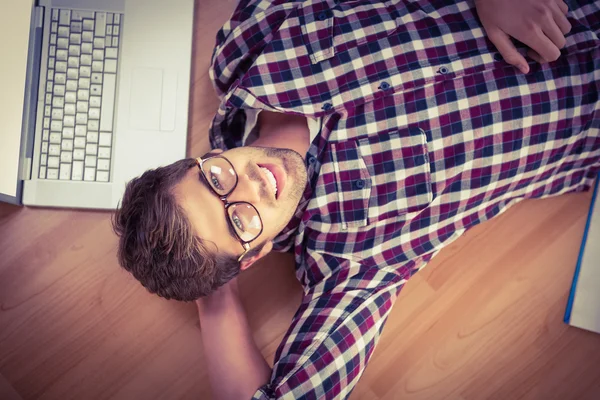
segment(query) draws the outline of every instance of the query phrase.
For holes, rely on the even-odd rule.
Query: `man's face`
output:
[[[252,204],[258,212],[262,221],[263,230],[259,237],[250,243],[251,248],[274,238],[289,222],[294,213],[306,186],[307,176],[305,165],[301,156],[293,150],[255,147],[241,147],[218,154],[228,160],[233,166],[238,177],[238,182],[235,188],[227,197],[229,203],[243,201]],[[244,250],[239,240],[228,223],[224,204],[210,188],[198,168],[192,168],[174,190],[176,197],[186,213],[198,236],[208,243],[213,242],[216,246],[215,252],[230,254],[237,257],[242,254]],[[277,191],[274,190],[273,177],[276,181]],[[272,177],[266,170],[270,171]]]

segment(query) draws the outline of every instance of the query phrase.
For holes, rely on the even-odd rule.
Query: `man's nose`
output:
[[[244,201],[256,205],[260,203],[261,199],[260,192],[261,194],[260,182],[258,182],[249,177],[247,174],[238,174],[238,182],[235,189],[228,197],[228,202],[240,201]]]

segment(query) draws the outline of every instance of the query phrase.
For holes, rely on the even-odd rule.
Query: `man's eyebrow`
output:
[[[228,231],[230,235],[233,239],[239,240],[239,238],[229,221],[229,216],[228,218],[227,212],[223,206],[225,216],[226,224]],[[213,190],[210,187],[207,182],[207,181],[203,175],[202,171],[198,167],[198,178],[199,180],[210,193],[212,195],[217,196]],[[224,205],[222,201],[220,201],[223,205]]]

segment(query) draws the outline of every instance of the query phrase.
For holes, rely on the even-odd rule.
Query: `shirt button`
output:
[[[365,185],[365,181],[363,179],[359,179],[354,182],[355,187],[358,189],[362,189]]]
[[[329,110],[333,107],[331,103],[326,103],[322,106],[322,110],[327,111]]]
[[[325,12],[321,12],[318,16],[318,18],[321,22],[322,21],[327,19],[327,14]]]
[[[494,55],[494,59],[497,61],[501,61],[503,60],[503,56],[499,53],[497,53]]]
[[[390,87],[390,85],[386,82],[382,82],[379,88],[384,91],[389,89]]]
[[[313,165],[316,161],[315,157],[309,156],[308,160],[309,164]]]
[[[444,74],[448,73],[448,68],[444,67],[441,67],[438,71],[439,73]]]

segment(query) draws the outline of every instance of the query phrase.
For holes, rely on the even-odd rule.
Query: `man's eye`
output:
[[[244,227],[242,222],[240,218],[235,214],[234,213],[231,217],[231,219],[233,223],[240,231],[244,231]]]
[[[217,189],[221,190],[223,189],[219,181],[215,175],[211,175],[211,181],[213,186]]]

